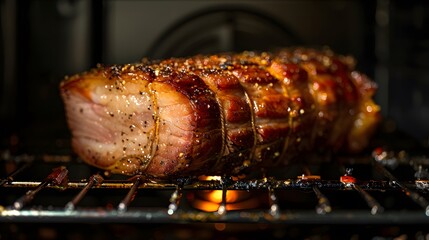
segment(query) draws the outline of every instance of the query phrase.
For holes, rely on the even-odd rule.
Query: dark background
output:
[[[68,149],[68,133],[58,87],[64,76],[87,70],[99,63],[127,63],[137,61],[144,57],[159,58],[225,51],[256,50],[270,50],[280,47],[300,45],[317,47],[329,46],[337,53],[354,55],[358,62],[357,69],[366,73],[378,83],[380,89],[375,100],[381,105],[388,129],[399,129],[425,145],[429,136],[429,60],[429,3],[425,1],[391,1],[387,0],[369,1],[255,1],[180,1],[118,1],[114,0],[96,1],[61,0],[51,1],[34,0],[26,1],[0,0],[1,13],[0,38],[0,106],[1,149],[16,147],[25,152],[45,152]]]

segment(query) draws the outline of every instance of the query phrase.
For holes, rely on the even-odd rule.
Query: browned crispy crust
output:
[[[64,100],[72,90],[90,98],[85,79],[89,76],[99,80],[101,85],[107,80],[115,82],[121,81],[128,82],[128,75],[151,87],[148,91],[152,97],[153,112],[155,128],[151,141],[152,155],[139,165],[139,159],[132,169],[126,169],[123,164],[110,163],[106,166],[96,163],[102,160],[80,154],[83,159],[89,163],[116,172],[127,174],[145,174],[156,178],[208,174],[238,174],[244,169],[256,166],[274,166],[288,161],[301,153],[324,149],[336,150],[345,149],[354,152],[362,150],[366,145],[380,118],[379,107],[371,100],[377,86],[364,75],[354,70],[354,62],[353,58],[336,55],[329,50],[319,50],[298,48],[284,50],[274,53],[245,52],[238,54],[203,55],[186,58],[176,58],[158,61],[149,61],[121,66],[99,66],[96,70],[76,76],[63,82],[61,88]],[[181,103],[191,108],[192,118],[189,123],[192,134],[185,141],[178,154],[167,154],[171,149],[165,146],[175,144],[158,136],[169,127],[162,124],[162,110],[156,103],[171,93],[179,98]],[[162,93],[163,89],[170,89]]]

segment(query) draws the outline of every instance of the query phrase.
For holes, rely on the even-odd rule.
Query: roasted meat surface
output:
[[[321,50],[294,48],[272,53],[245,52],[236,54],[203,55],[186,58],[176,58],[154,61],[145,59],[139,63],[108,66],[100,65],[90,71],[67,78],[62,82],[60,87],[65,106],[67,119],[72,135],[72,145],[76,153],[88,164],[117,173],[129,175],[139,174],[156,179],[202,175],[237,174],[249,169],[278,166],[309,152],[346,150],[350,152],[357,152],[365,148],[380,118],[379,107],[371,100],[377,85],[363,74],[354,70],[354,58],[338,55],[327,49]]]

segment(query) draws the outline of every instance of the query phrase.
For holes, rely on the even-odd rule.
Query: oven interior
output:
[[[428,239],[429,207],[428,179],[429,99],[426,93],[429,89],[429,66],[426,59],[429,55],[429,4],[423,1],[406,2],[389,0],[365,1],[171,1],[66,0],[46,1],[37,0],[23,1],[1,0],[0,57],[0,119],[1,123],[0,148],[0,200],[1,222],[0,237],[21,238],[36,236],[41,239],[89,236],[104,238],[120,235],[132,239],[144,236],[154,239],[183,238],[195,235],[202,239],[240,239],[249,237],[330,239],[336,236],[343,239],[408,237],[418,239]],[[271,50],[286,46],[328,46],[338,53],[353,55],[357,61],[357,68],[375,80],[380,88],[374,100],[381,106],[384,119],[369,148],[359,155],[332,156],[331,161],[320,164],[295,163],[283,169],[261,171],[241,180],[226,176],[213,179],[195,178],[159,183],[107,174],[84,164],[70,151],[70,138],[58,89],[59,82],[67,75],[87,70],[99,63],[125,63],[138,61],[144,57],[161,58],[230,51],[255,50]],[[216,194],[216,200],[206,200]]]

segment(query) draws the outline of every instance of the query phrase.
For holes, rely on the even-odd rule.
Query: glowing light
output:
[[[367,106],[366,107],[366,111],[370,113],[373,111],[372,107],[373,106],[369,105]]]
[[[190,200],[193,207],[203,211],[210,212],[214,212],[218,211],[221,205],[223,192],[222,190],[206,190],[202,191],[195,192],[194,197]],[[248,191],[242,190],[228,190],[225,195],[226,211],[245,209],[253,208],[257,207],[260,203],[260,198],[252,197]],[[198,179],[208,181],[220,181],[223,179],[219,176],[203,176]]]

